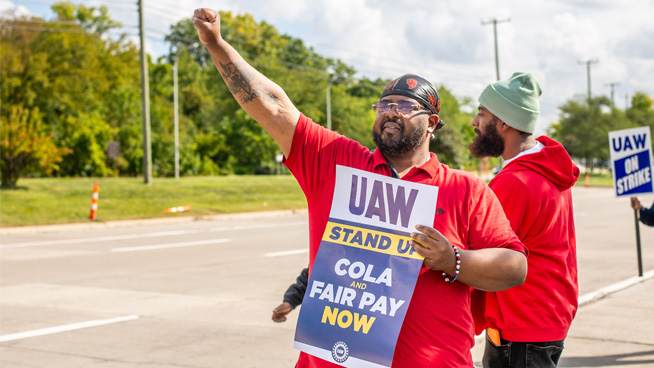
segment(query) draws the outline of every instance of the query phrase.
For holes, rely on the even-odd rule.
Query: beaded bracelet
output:
[[[442,276],[447,283],[453,283],[458,277],[460,272],[461,258],[460,254],[456,246],[452,245],[453,251],[454,249],[456,259],[455,274],[453,278],[451,280],[445,272],[442,272]]]

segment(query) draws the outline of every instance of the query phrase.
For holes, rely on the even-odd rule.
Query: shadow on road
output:
[[[600,367],[623,366],[643,365],[648,364],[654,364],[654,350],[624,354],[619,354],[590,357],[562,357],[559,363],[558,367]],[[648,359],[638,359],[639,357],[643,357],[645,356],[652,356]]]

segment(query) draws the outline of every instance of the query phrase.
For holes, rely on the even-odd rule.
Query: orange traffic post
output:
[[[97,221],[97,212],[98,206],[99,192],[99,188],[98,183],[99,182],[95,181],[93,191],[92,201],[90,215],[90,220],[95,221]]]
[[[164,213],[176,213],[189,211],[191,210],[191,206],[190,205],[187,205],[183,206],[178,206],[165,209],[164,208]]]
[[[585,175],[585,187],[589,187],[589,175],[587,172]]]

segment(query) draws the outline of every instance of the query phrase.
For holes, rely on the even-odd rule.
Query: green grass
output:
[[[589,187],[613,187],[613,179],[611,173],[589,173]],[[585,176],[585,172],[582,172],[578,180],[575,185],[578,186],[586,186]]]
[[[142,178],[70,178],[20,179],[18,183],[20,190],[0,190],[0,227],[88,222],[94,181],[99,182],[99,206],[97,215],[99,222],[160,217],[203,216],[219,214],[306,208],[306,200],[294,177],[290,175],[275,176],[184,177],[177,180],[170,178],[154,179],[151,186],[144,185]],[[611,174],[589,174],[589,186],[611,187],[613,184]],[[183,205],[191,205],[192,211],[174,214],[164,214],[163,209]],[[575,185],[585,186],[585,175],[583,172]]]
[[[142,178],[68,178],[22,179],[18,181],[19,190],[0,190],[0,227],[88,222],[89,218],[94,181],[98,180],[99,190],[98,222],[161,217],[200,216],[230,213],[294,209],[306,209],[306,199],[292,174],[279,176],[239,176],[171,178],[153,179],[151,186],[144,185]],[[167,214],[162,211],[171,206],[191,205],[192,211],[176,214]]]

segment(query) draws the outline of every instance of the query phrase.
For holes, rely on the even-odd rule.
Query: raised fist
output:
[[[192,21],[197,29],[199,38],[203,45],[208,46],[215,43],[221,38],[220,29],[220,18],[218,13],[214,10],[206,8],[195,9]]]

